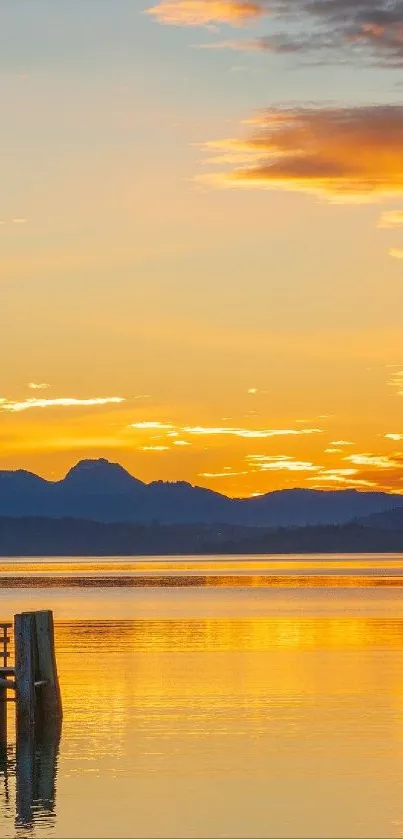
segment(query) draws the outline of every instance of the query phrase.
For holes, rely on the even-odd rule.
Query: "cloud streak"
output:
[[[246,123],[254,125],[251,133],[243,139],[230,138],[204,143],[207,163],[221,166],[221,172],[199,176],[197,180],[221,187],[245,187],[262,189],[299,191],[324,196],[330,199],[368,201],[387,195],[403,195],[403,105],[376,105],[370,106],[323,108],[314,107],[276,108],[264,111]]]
[[[237,26],[253,21],[268,13],[267,4],[258,0],[210,0],[162,0],[156,5],[147,10],[148,14],[154,16],[159,23],[180,26],[209,26],[222,23]]]
[[[98,397],[89,399],[69,398],[57,398],[53,399],[39,398],[32,398],[21,401],[12,401],[5,399],[0,399],[0,410],[17,413],[33,409],[57,408],[72,407],[85,407],[100,406],[110,404],[118,404],[126,401],[121,397]]]
[[[305,461],[300,461],[290,456],[280,455],[276,456],[258,455],[248,455],[247,459],[258,471],[283,471],[300,472],[318,471],[321,468],[311,462]]]
[[[269,15],[276,25],[276,30],[258,38],[236,42],[231,41],[221,42],[218,46],[242,49],[249,49],[278,54],[292,54],[321,63],[358,61],[379,67],[401,67],[403,63],[403,0],[315,0],[203,0],[161,0],[148,11],[158,22],[169,25],[210,27],[214,25],[227,24],[238,26],[256,22]]]

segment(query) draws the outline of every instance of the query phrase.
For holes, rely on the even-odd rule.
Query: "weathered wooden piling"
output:
[[[15,615],[14,622],[15,646],[15,676],[17,693],[16,714],[17,732],[29,734],[35,723],[35,660],[36,654],[35,645],[36,637],[34,613],[27,612]]]
[[[36,687],[38,691],[36,695],[38,708],[47,719],[57,720],[62,718],[62,703],[57,668],[55,649],[53,615],[51,611],[37,611],[35,615],[35,623],[37,658]]]
[[[10,655],[8,648],[10,642],[9,629],[13,626],[9,623],[0,623],[0,662],[2,662],[2,666],[0,666],[0,745],[5,744],[7,740],[7,689],[9,686],[8,680],[5,678],[9,669],[7,666],[8,659]]]
[[[17,731],[20,735],[29,734],[35,724],[36,719],[61,720],[62,714],[62,705],[57,671],[54,638],[53,614],[50,610],[39,612],[27,612],[16,615],[14,623],[15,641],[15,681],[17,696],[16,708]]]

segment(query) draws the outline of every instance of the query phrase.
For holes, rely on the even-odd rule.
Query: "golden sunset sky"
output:
[[[25,468],[52,479],[59,479],[80,458],[104,457],[117,461],[142,480],[185,480],[237,497],[292,486],[403,490],[403,0],[126,0],[21,0],[2,3],[0,34],[1,155],[0,232],[1,261],[0,282],[1,308],[0,469]]]

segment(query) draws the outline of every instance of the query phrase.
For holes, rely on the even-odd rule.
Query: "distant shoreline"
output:
[[[29,577],[17,576],[0,577],[0,588],[77,588],[184,588],[191,587],[214,588],[331,588],[403,588],[403,576],[357,575],[322,575],[318,574],[312,575],[240,575],[168,575],[113,576],[109,577],[95,576],[33,576]]]
[[[167,525],[156,522],[151,524],[109,523],[77,518],[13,517],[0,517],[0,557],[52,557],[117,556],[124,557],[147,556],[260,555],[378,553],[403,553],[403,508],[389,511],[343,524],[327,524],[292,527],[260,528],[221,524],[189,524]]]

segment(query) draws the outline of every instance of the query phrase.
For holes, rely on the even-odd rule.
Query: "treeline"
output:
[[[403,552],[403,531],[370,528],[358,522],[341,525],[309,526],[298,528],[249,528],[226,525],[211,525],[109,524],[80,519],[22,518],[0,517],[0,557],[29,556],[105,556],[235,554],[394,552]]]

